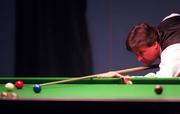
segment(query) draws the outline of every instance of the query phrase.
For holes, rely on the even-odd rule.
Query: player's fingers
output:
[[[122,78],[123,82],[123,83],[128,84],[132,84],[131,77],[129,76],[125,76]]]
[[[118,78],[123,78],[124,76],[116,72],[117,73],[114,73],[113,77]]]
[[[131,78],[128,74],[127,76],[122,77],[125,79],[123,80],[128,80],[126,81],[131,80]]]

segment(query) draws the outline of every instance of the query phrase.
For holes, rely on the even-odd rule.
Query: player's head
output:
[[[151,26],[145,23],[141,23],[134,26],[130,31],[127,38],[126,43],[127,50],[131,51],[131,52],[135,53],[136,56],[139,61],[146,64],[151,64],[159,57],[160,51],[160,46],[158,42],[159,37],[158,32],[156,28],[156,27]]]

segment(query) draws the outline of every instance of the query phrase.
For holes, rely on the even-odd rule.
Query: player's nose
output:
[[[142,56],[138,55],[136,56],[138,61],[142,62],[143,58]]]

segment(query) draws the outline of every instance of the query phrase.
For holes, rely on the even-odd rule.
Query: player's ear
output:
[[[157,41],[153,43],[153,47],[157,49],[159,47],[159,43]]]

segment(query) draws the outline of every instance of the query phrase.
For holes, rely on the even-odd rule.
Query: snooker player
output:
[[[149,24],[145,23],[141,23],[136,25],[129,31],[126,43],[127,50],[133,52],[136,56],[137,60],[147,65],[151,65],[153,63],[158,59],[160,59],[159,69],[160,70],[155,73],[149,73],[144,76],[145,77],[179,77],[180,75],[180,14],[174,13],[172,13],[172,14],[164,18],[161,22],[157,27],[151,26]],[[112,71],[111,72],[105,73],[97,77],[127,77]]]

